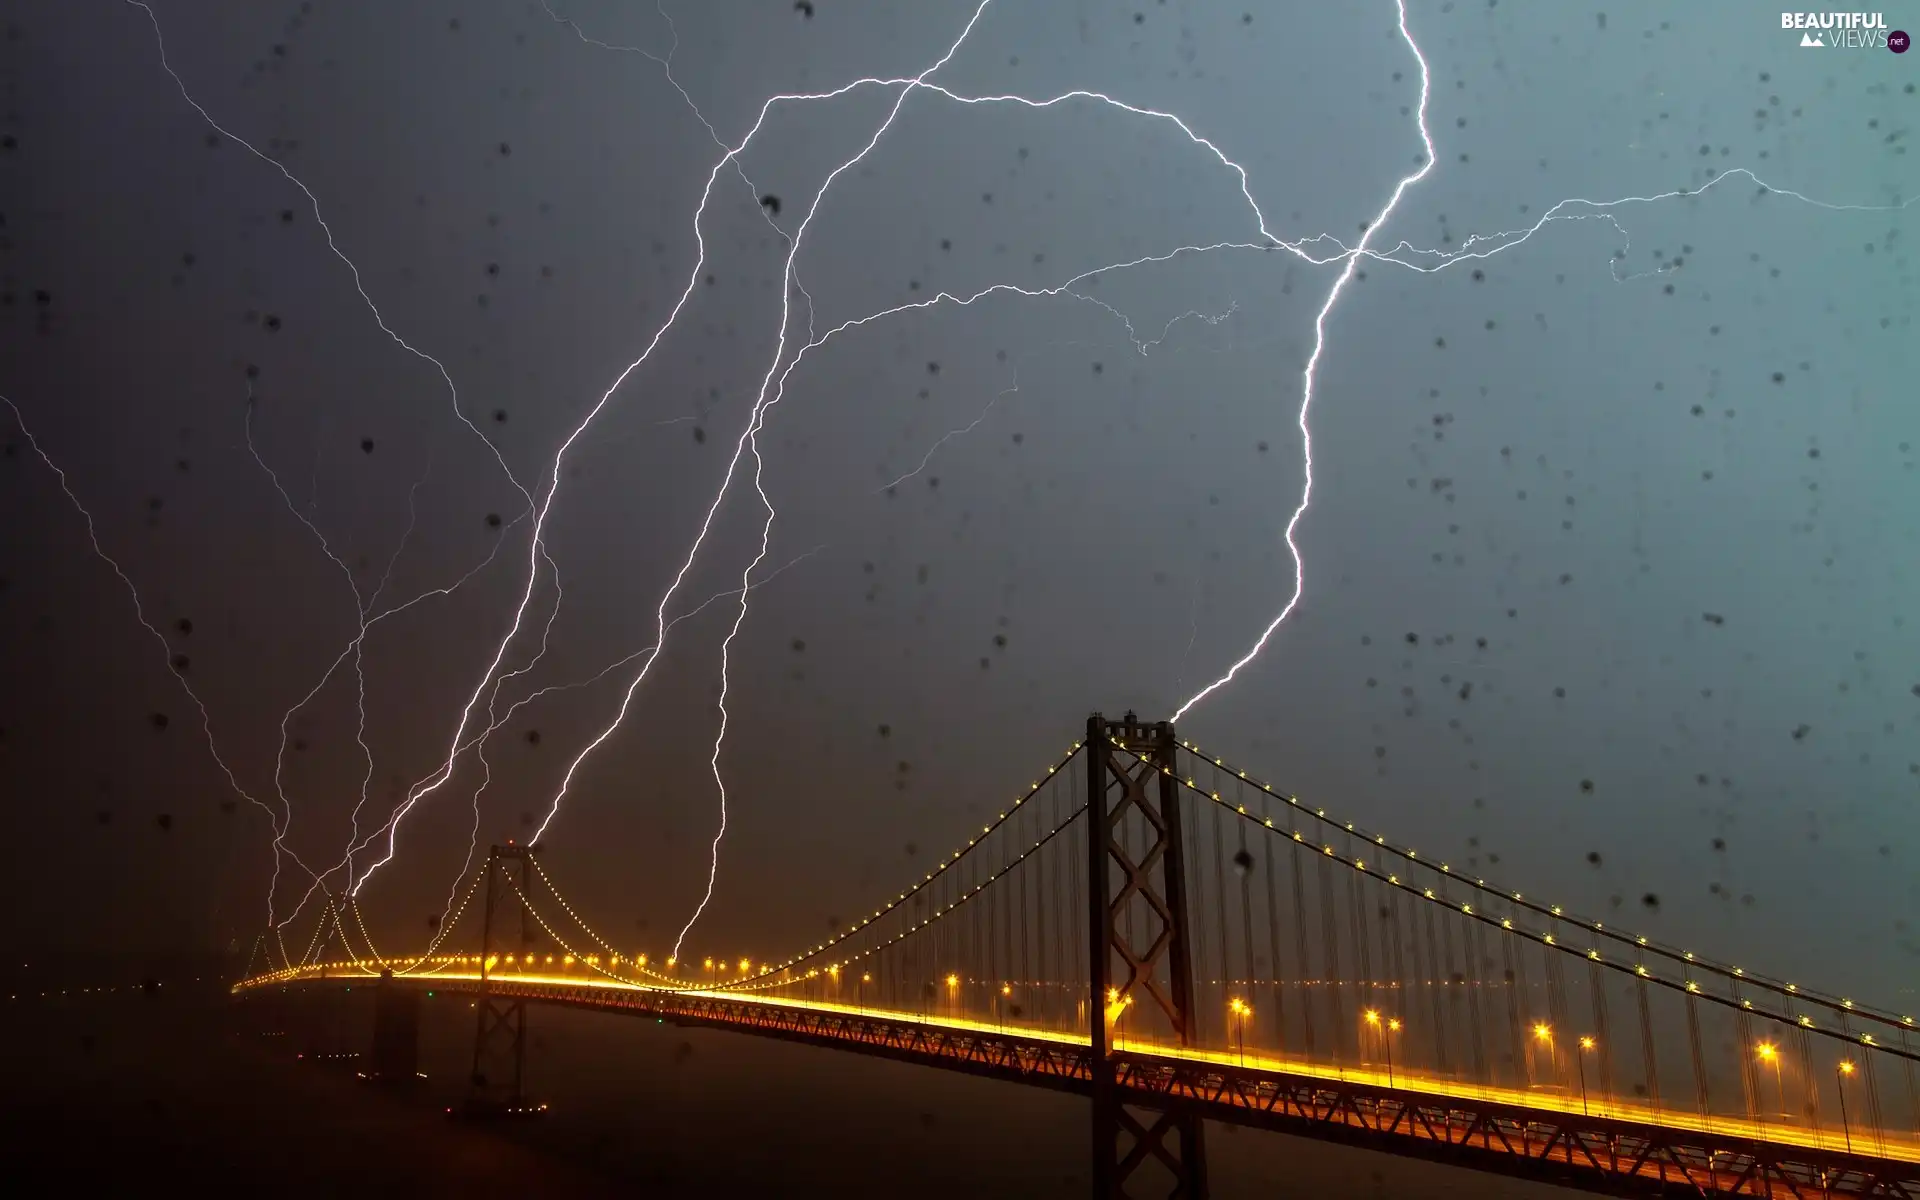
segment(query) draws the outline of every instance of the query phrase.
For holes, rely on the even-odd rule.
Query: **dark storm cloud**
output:
[[[718,151],[658,61],[592,44],[537,7],[155,6],[172,65],[207,112],[307,183],[319,204],[192,111],[165,73],[141,9],[92,0],[6,17],[0,378],[141,592],[161,653],[19,430],[6,434],[4,773],[20,835],[47,849],[31,869],[80,939],[251,939],[264,910],[266,820],[234,800],[169,664],[208,702],[210,732],[245,788],[293,811],[288,844],[315,863],[338,856],[358,805],[382,815],[435,766],[525,583],[528,515],[555,451],[696,282],[676,325],[568,455],[529,622],[498,712],[535,689],[585,681],[652,643],[654,618],[770,367],[783,303],[797,339],[879,310],[1009,283],[1031,290],[1178,246],[1259,240],[1236,177],[1172,126],[1083,101],[1037,110],[910,96],[893,131],[819,205],[786,295],[784,254],[828,172],[862,147],[893,101],[875,89],[774,111],[739,167],[715,181],[698,275],[692,214]],[[1823,921],[1863,919],[1881,991],[1913,977],[1915,884],[1887,848],[1915,840],[1920,642],[1907,616],[1915,582],[1914,212],[1822,210],[1735,177],[1705,195],[1556,222],[1509,252],[1429,275],[1366,262],[1327,321],[1313,407],[1315,504],[1300,526],[1306,600],[1259,659],[1184,722],[1306,797],[1532,889],[1790,971]],[[890,888],[1071,739],[1087,708],[1168,710],[1241,655],[1286,599],[1294,572],[1280,533],[1301,492],[1300,376],[1334,272],[1280,252],[1218,251],[1101,275],[1070,296],[947,304],[872,321],[808,352],[758,439],[777,520],[767,568],[813,553],[758,589],[730,653],[729,834],[702,939],[726,953],[773,953]],[[1909,62],[1799,57],[1745,6],[1558,8],[1415,4],[1408,19],[1431,64],[1435,161],[1373,242],[1457,251],[1471,235],[1527,228],[1562,199],[1664,194],[1736,166],[1831,203],[1885,206],[1920,190],[1906,146],[1915,108]],[[1001,3],[938,79],[961,94],[1091,89],[1180,116],[1242,166],[1277,235],[1354,238],[1417,159],[1418,72],[1384,3],[1280,13],[1248,6]],[[737,610],[726,597],[678,625],[621,728],[582,769],[551,835],[552,861],[603,924],[660,951],[705,887],[719,647]],[[590,39],[663,57],[718,136],[737,142],[767,95],[925,69],[972,6],[770,5],[555,7]],[[480,837],[516,836],[544,813],[568,763],[610,718],[636,662],[523,707],[487,747],[411,817],[366,913],[411,940],[460,868],[479,795]],[[738,586],[765,514],[739,486],[666,618]],[[358,742],[353,659],[281,730],[281,718],[355,638],[363,616],[468,576],[461,589],[371,626],[364,661],[370,771]]]

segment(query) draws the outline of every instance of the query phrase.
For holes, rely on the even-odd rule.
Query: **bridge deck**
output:
[[[1591,1093],[1585,1098],[1560,1092],[1475,1085],[1413,1072],[1333,1066],[1255,1051],[1244,1054],[1176,1047],[1127,1037],[1123,1024],[1112,1042],[1122,1091],[1148,1096],[1178,1095],[1220,1119],[1593,1188],[1658,1195],[1734,1194],[1791,1197],[1840,1194],[1920,1197],[1920,1140],[1883,1131],[1814,1129],[1763,1120],[1703,1115]],[[1032,1026],[722,990],[679,990],[623,981],[596,974],[495,970],[487,984],[496,993],[574,1007],[633,1012],[860,1051],[1081,1093],[1091,1086],[1090,1049],[1084,1036]],[[235,986],[236,994],[277,986],[375,982],[372,967],[346,964],[265,975]],[[471,966],[439,965],[396,977],[403,984],[476,992],[482,979]]]

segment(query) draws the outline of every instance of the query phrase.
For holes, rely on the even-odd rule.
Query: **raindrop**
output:
[[[152,726],[156,731],[164,731],[169,726],[169,716],[163,712],[156,711],[151,713],[149,719]]]

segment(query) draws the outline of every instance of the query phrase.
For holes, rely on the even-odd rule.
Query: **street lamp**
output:
[[[1246,1019],[1252,1012],[1252,1008],[1239,998],[1231,998],[1229,1003],[1230,1019],[1238,1023],[1240,1066],[1245,1067],[1245,1033]]]
[[[1401,1022],[1396,1018],[1389,1018],[1386,1027],[1385,1046],[1390,1088],[1394,1087],[1393,1064],[1391,1049],[1391,1036],[1399,1032],[1402,1027]]]
[[[1580,1053],[1576,1059],[1578,1069],[1582,1103],[1583,1115],[1590,1115],[1588,1107],[1587,1093],[1584,1077],[1584,1062],[1585,1054],[1594,1050],[1597,1044],[1596,1040],[1591,1036],[1581,1036],[1578,1042]]]
[[[1394,1086],[1391,1053],[1391,1041],[1390,1034],[1401,1029],[1398,1019],[1388,1019],[1381,1035],[1385,1049],[1390,1087]],[[1367,1025],[1379,1031],[1383,1028],[1381,1015],[1377,1010],[1369,1009],[1363,1012],[1363,1018]]]
[[[1782,1116],[1786,1117],[1787,1113],[1784,1102],[1784,1092],[1781,1076],[1780,1060],[1777,1048],[1771,1042],[1759,1042],[1756,1052],[1760,1060],[1771,1065],[1776,1078],[1776,1090]]]
[[[1548,1056],[1548,1067],[1550,1075],[1554,1072],[1555,1066],[1553,1051],[1553,1036],[1551,1027],[1546,1022],[1538,1022],[1533,1025],[1532,1032],[1535,1040],[1545,1046]]]
[[[1125,1011],[1131,1002],[1131,993],[1123,997],[1117,987],[1108,987],[1103,1019],[1112,1032],[1111,1043],[1117,1044],[1120,1039],[1120,1023]]]
[[[1847,1078],[1853,1074],[1855,1068],[1852,1062],[1843,1060],[1837,1065],[1836,1074],[1840,1108],[1843,1125],[1843,1135],[1848,1153],[1851,1153],[1850,1129],[1845,1100],[1845,1083]]]

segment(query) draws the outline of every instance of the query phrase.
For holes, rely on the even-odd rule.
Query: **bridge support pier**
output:
[[[524,1091],[527,1004],[523,997],[496,995],[490,985],[498,959],[495,943],[501,932],[499,910],[504,901],[519,909],[519,935],[509,940],[514,954],[527,955],[534,942],[531,912],[526,898],[531,888],[533,847],[510,843],[490,847],[487,863],[483,915],[480,988],[476,1004],[477,1022],[466,1114],[473,1116],[529,1115],[545,1109],[529,1101]]]
[[[385,1083],[409,1082],[420,1077],[418,1069],[418,1034],[421,999],[419,991],[395,983],[391,968],[383,970],[380,984],[375,989],[373,1042],[366,1077],[369,1081]]]
[[[1178,790],[1172,774],[1178,742],[1171,721],[1142,725],[1130,711],[1118,722],[1092,713],[1087,728],[1090,1013],[1105,1015],[1092,1021],[1092,1195],[1098,1200],[1133,1197],[1130,1184],[1156,1171],[1172,1183],[1155,1192],[1172,1200],[1205,1200],[1208,1194],[1202,1118],[1178,1100],[1122,1100],[1113,1053],[1131,1028],[1167,1026],[1182,1046],[1196,1041],[1185,856]],[[1144,829],[1148,844],[1137,860],[1129,849],[1128,829]],[[1145,997],[1138,1014],[1131,1012],[1136,997]],[[1139,931],[1139,946],[1127,931]],[[1116,976],[1116,955],[1124,965]]]

